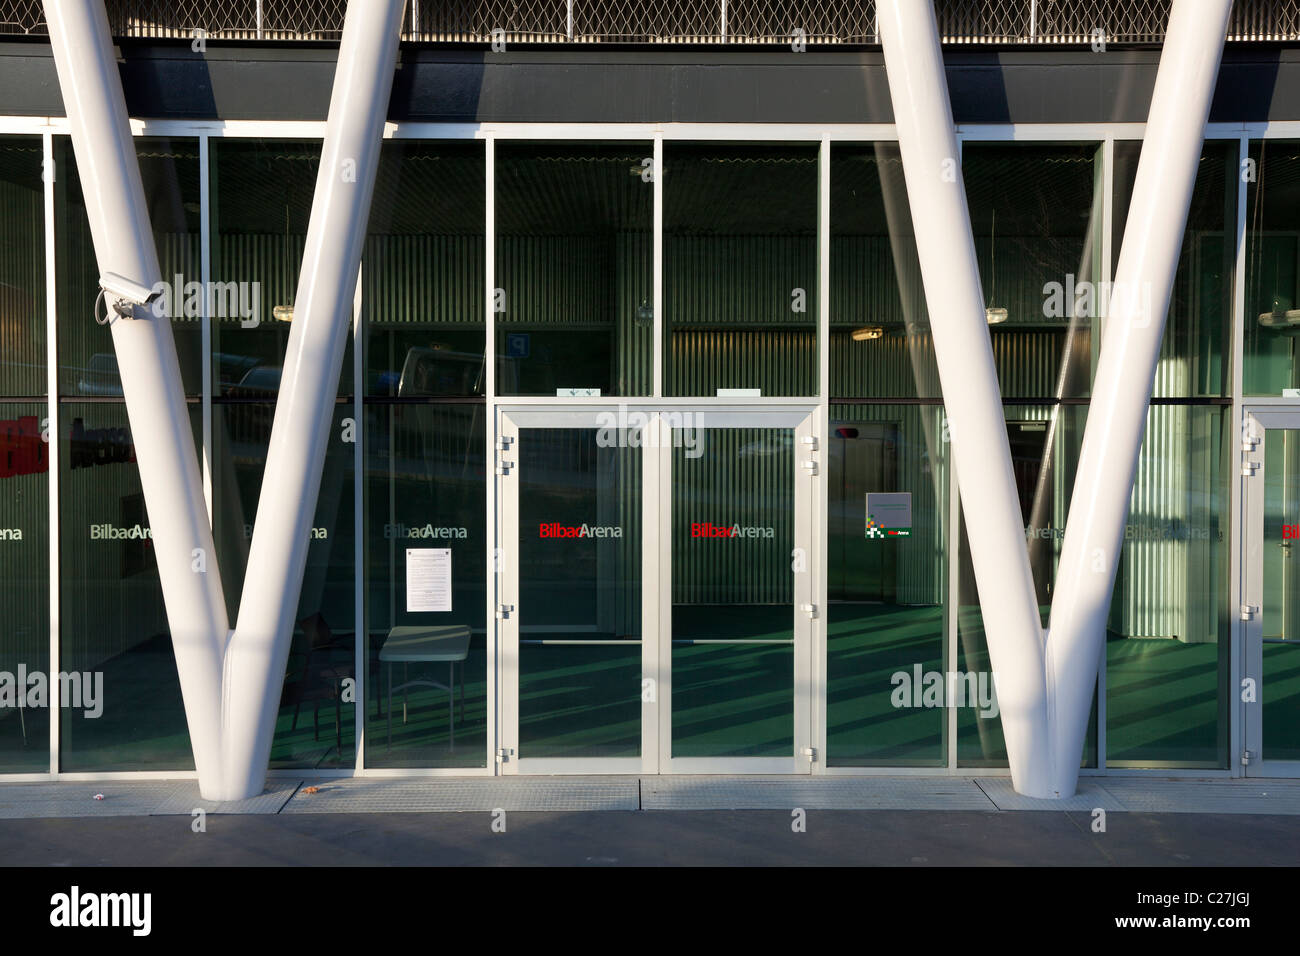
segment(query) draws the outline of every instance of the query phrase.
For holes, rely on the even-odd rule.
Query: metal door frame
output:
[[[1242,466],[1240,474],[1242,527],[1240,552],[1241,600],[1239,619],[1242,661],[1242,687],[1233,690],[1242,713],[1243,747],[1238,756],[1247,777],[1300,777],[1300,761],[1269,760],[1263,752],[1263,701],[1269,690],[1263,680],[1263,554],[1266,445],[1268,431],[1284,429],[1300,431],[1300,408],[1274,405],[1248,405],[1243,408],[1241,440]],[[1249,681],[1253,681],[1254,701],[1244,701]]]
[[[817,607],[821,569],[820,483],[822,438],[816,434],[817,407],[685,405],[649,402],[611,406],[497,405],[494,444],[496,494],[496,599],[495,636],[498,648],[498,738],[494,747],[499,774],[810,773],[814,762],[812,747],[814,629],[821,623],[825,609]],[[793,728],[792,757],[671,758],[671,421],[684,412],[693,412],[707,428],[776,427],[793,429],[796,449],[794,487],[795,546],[805,549],[808,570],[796,575],[792,609],[794,619]],[[609,427],[611,413],[622,427],[635,428],[642,437],[642,677],[641,756],[629,758],[528,758],[519,752],[519,553],[518,448],[527,429]]]

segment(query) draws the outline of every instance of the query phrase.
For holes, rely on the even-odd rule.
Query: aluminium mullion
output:
[[[491,775],[501,775],[503,768],[495,754],[503,744],[504,713],[501,641],[502,623],[496,616],[497,604],[502,600],[501,585],[504,552],[498,517],[500,477],[495,474],[498,457],[497,440],[502,432],[497,399],[495,333],[495,137],[489,133],[484,139],[484,351],[484,423],[485,473],[484,496],[485,520],[485,562],[481,572],[485,578],[485,681],[486,751],[484,758]]]
[[[210,136],[205,133],[199,136],[200,192],[200,279],[202,294],[200,323],[202,359],[201,364],[201,430],[202,434],[201,465],[203,489],[207,505],[209,524],[214,527],[214,495],[212,474],[213,424],[213,408],[211,299],[211,187]],[[173,297],[178,298],[178,289]]]
[[[354,627],[354,773],[360,774],[364,768],[366,698],[365,673],[369,650],[369,636],[366,601],[365,480],[365,431],[363,400],[366,382],[365,371],[366,336],[362,335],[364,295],[363,289],[364,255],[359,266],[353,308],[353,441]]]
[[[663,187],[664,141],[662,135],[655,135],[653,145],[652,282],[652,397],[659,398],[664,395],[663,371],[664,367],[663,354],[664,332],[663,299]]]
[[[49,629],[49,676],[58,675],[60,667],[61,602],[59,566],[59,508],[60,496],[59,411],[57,350],[57,287],[55,227],[55,191],[56,171],[53,155],[53,134],[47,131],[42,134],[42,169],[46,303],[47,409],[48,418],[47,465],[47,518]],[[60,768],[61,716],[58,679],[49,679],[48,683],[49,707],[49,774],[57,776]]]
[[[945,675],[957,667],[959,661],[960,591],[960,549],[963,532],[961,518],[961,502],[957,472],[958,465],[951,443],[945,443],[947,459],[948,527],[945,537],[947,550],[945,627],[944,668]],[[945,707],[944,747],[946,752],[946,769],[954,773],[958,767],[958,715],[955,707]],[[960,128],[956,132],[958,174],[964,176],[962,169],[965,137]],[[947,404],[941,406],[941,434],[947,435]]]
[[[1102,198],[1101,275],[1109,287],[1113,277],[1114,150],[1115,142],[1114,136],[1107,136],[1102,143]],[[1106,766],[1108,741],[1107,732],[1108,707],[1107,700],[1107,683],[1108,660],[1104,648],[1098,670],[1097,704],[1096,769],[1104,773]],[[1095,359],[1090,364],[1089,387],[1088,391],[1091,395],[1091,381],[1095,371]],[[1101,339],[1102,330],[1098,328],[1096,338]]]
[[[1245,173],[1250,144],[1249,134],[1243,134],[1238,141],[1236,247],[1233,288],[1231,350],[1232,411],[1229,426],[1231,435],[1228,473],[1234,476],[1229,485],[1230,504],[1229,553],[1229,608],[1240,607],[1245,601],[1242,587],[1244,530],[1241,517],[1244,513],[1242,479],[1237,475],[1245,413],[1243,394],[1245,286],[1246,278],[1246,244],[1248,189]],[[1245,769],[1240,759],[1248,731],[1243,710],[1245,704],[1227,707],[1229,771],[1236,777],[1244,775]],[[1229,684],[1230,700],[1235,700],[1244,672],[1246,650],[1243,627],[1234,621],[1230,641],[1236,644],[1235,653],[1230,643],[1229,664]]]
[[[816,483],[814,488],[812,552],[809,556],[809,573],[813,574],[811,593],[813,604],[820,609],[820,626],[814,627],[810,643],[811,667],[812,721],[810,730],[811,744],[817,757],[811,767],[813,774],[820,773],[827,765],[828,739],[829,602],[828,593],[829,537],[829,467],[830,321],[831,192],[831,143],[829,137],[823,137],[819,148],[817,317],[818,375],[817,407],[814,411],[812,433],[817,445],[822,481]]]

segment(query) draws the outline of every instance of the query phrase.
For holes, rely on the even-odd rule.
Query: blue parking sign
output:
[[[525,358],[529,357],[530,351],[530,335],[527,333],[511,333],[506,335],[507,356],[515,358]]]

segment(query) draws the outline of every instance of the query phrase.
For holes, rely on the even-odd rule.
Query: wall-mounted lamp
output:
[[[867,341],[882,338],[884,335],[884,329],[880,327],[865,327],[856,329],[851,332],[851,339],[855,341]]]

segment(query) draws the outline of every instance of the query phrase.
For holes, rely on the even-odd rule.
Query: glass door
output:
[[[1243,434],[1243,500],[1245,520],[1243,539],[1243,621],[1246,657],[1245,680],[1241,695],[1246,717],[1247,776],[1300,776],[1300,550],[1296,546],[1300,541],[1300,409],[1257,408],[1246,411]]]
[[[609,413],[539,408],[502,412],[498,426],[499,577],[497,614],[502,653],[502,743],[497,756],[503,773],[642,773],[643,755],[654,750],[643,739],[654,695],[643,694],[643,677],[654,642],[646,643],[643,609],[646,591],[643,578],[645,518],[643,424],[620,427],[605,420]]]
[[[660,675],[661,767],[670,772],[723,773],[807,773],[811,771],[810,632],[821,610],[814,606],[814,508],[820,456],[809,411],[704,411],[660,413],[661,464],[666,470],[660,493],[661,506]]]

